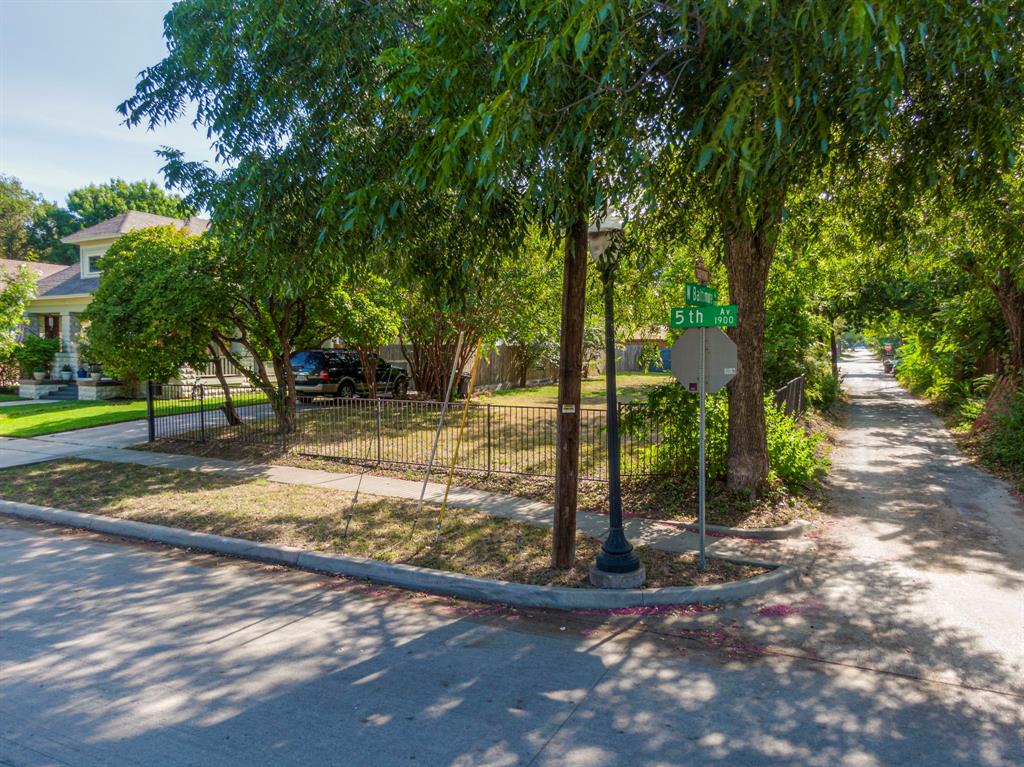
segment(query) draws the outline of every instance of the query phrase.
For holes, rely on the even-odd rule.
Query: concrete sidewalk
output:
[[[62,458],[76,458],[211,473],[247,480],[262,479],[278,483],[321,487],[347,492],[412,500],[420,498],[422,482],[355,472],[344,473],[125,449],[126,445],[137,444],[145,440],[145,421],[125,423],[28,439],[0,439],[0,469]],[[546,503],[469,488],[453,486],[448,497],[449,507],[470,509],[539,527],[551,527],[554,515],[553,507]],[[708,537],[706,549],[709,555],[763,559],[801,567],[808,564],[815,548],[812,542],[804,538],[769,542],[727,537]],[[634,544],[675,552],[696,551],[699,547],[699,536],[681,526],[632,517],[624,522],[626,534]],[[580,533],[603,539],[609,521],[604,514],[581,511],[576,516]],[[444,496],[444,484],[429,482],[424,495],[425,502],[439,504]],[[423,515],[429,525],[429,515]]]

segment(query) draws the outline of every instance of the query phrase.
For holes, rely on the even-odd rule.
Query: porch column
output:
[[[70,364],[73,369],[77,371],[81,364],[78,346],[80,341],[78,341],[81,330],[81,323],[80,314],[76,313],[68,313],[66,321],[62,316],[62,325],[67,327],[67,333],[69,340],[66,347],[69,354]]]
[[[60,335],[61,349],[55,360],[55,366],[54,377],[59,377],[60,369],[66,364],[73,366],[72,360],[74,356],[72,347],[74,339],[71,333],[71,315],[70,311],[61,311],[60,316]]]

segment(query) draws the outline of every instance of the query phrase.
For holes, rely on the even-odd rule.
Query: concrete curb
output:
[[[813,523],[807,520],[797,518],[786,524],[778,527],[764,528],[755,528],[747,529],[707,524],[705,528],[707,532],[733,537],[758,539],[763,540],[778,540],[799,537],[813,528]],[[685,524],[681,526],[688,530],[695,532],[699,532],[699,526],[695,524]]]
[[[771,571],[747,580],[697,587],[672,587],[652,589],[603,590],[544,586],[497,581],[402,564],[392,564],[360,557],[311,552],[291,547],[267,545],[250,541],[151,524],[4,500],[0,500],[0,513],[16,517],[125,537],[332,574],[366,579],[413,590],[526,607],[566,609],[610,609],[643,606],[731,602],[780,590],[800,573],[794,566],[748,559],[720,557],[724,561],[768,567]]]

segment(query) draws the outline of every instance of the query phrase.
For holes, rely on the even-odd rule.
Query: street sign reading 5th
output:
[[[722,306],[672,308],[669,324],[671,328],[712,327],[735,327],[738,323],[738,309],[736,305],[720,305]]]

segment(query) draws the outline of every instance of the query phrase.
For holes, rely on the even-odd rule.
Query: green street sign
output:
[[[670,316],[669,326],[674,329],[696,327],[734,327],[738,325],[738,309],[736,305],[719,305],[721,306],[672,308]]]
[[[707,286],[694,283],[685,283],[685,299],[687,304],[701,306],[712,306],[716,304],[718,300],[717,291]]]

